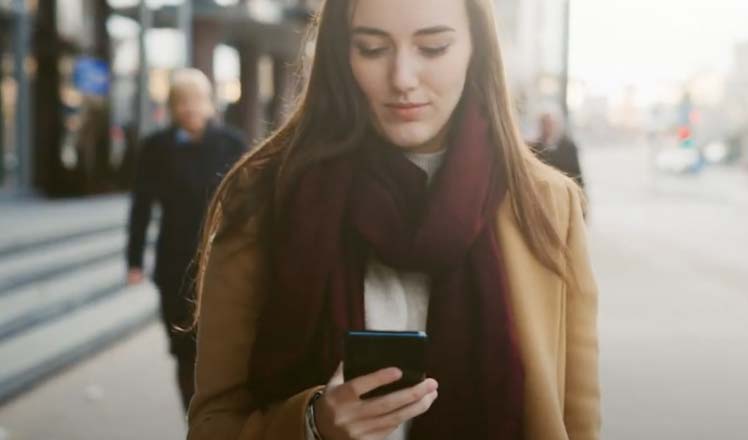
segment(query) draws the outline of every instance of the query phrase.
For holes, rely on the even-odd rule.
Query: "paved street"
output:
[[[592,212],[590,230],[592,257],[601,292],[600,304],[601,370],[604,398],[604,438],[612,440],[672,439],[677,440],[745,439],[748,435],[748,261],[745,254],[748,244],[748,173],[735,170],[711,170],[700,176],[677,177],[655,176],[649,168],[645,149],[615,150],[585,151],[585,163],[591,186]]]
[[[582,152],[591,196],[590,239],[593,263],[601,290],[600,321],[604,424],[604,440],[736,440],[748,437],[748,257],[748,173],[735,169],[714,169],[700,176],[682,177],[655,176],[650,170],[646,149],[588,149]],[[173,364],[167,354],[161,328],[153,324],[124,342],[66,372],[0,409],[0,440],[183,439],[184,427],[172,374]]]

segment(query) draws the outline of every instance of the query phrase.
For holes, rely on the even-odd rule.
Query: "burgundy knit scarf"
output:
[[[309,168],[301,178],[274,231],[271,291],[261,316],[250,368],[250,383],[258,408],[329,380],[343,356],[342,345],[345,331],[365,329],[364,280],[366,264],[371,255],[395,269],[427,273],[431,279],[427,329],[430,341],[427,351],[428,375],[439,381],[439,397],[428,412],[414,420],[409,439],[520,439],[523,409],[523,372],[513,332],[505,270],[495,229],[497,212],[506,188],[494,147],[489,140],[486,121],[477,105],[465,102],[457,116],[458,123],[443,164],[429,189],[426,174],[404,157],[397,148],[373,141],[354,155],[334,159]]]

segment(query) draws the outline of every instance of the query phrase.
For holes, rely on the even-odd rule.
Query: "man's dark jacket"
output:
[[[232,130],[210,123],[200,141],[191,141],[174,126],[152,134],[144,140],[140,149],[133,189],[129,226],[129,239],[127,251],[128,267],[133,268],[142,268],[147,229],[151,219],[152,206],[157,203],[161,209],[160,227],[157,245],[154,279],[161,293],[164,318],[170,324],[184,324],[183,320],[190,317],[185,296],[190,294],[190,276],[185,276],[195,256],[199,241],[202,222],[211,198],[222,177],[244,152],[246,145],[241,136]]]
[[[584,181],[578,155],[578,149],[576,145],[568,136],[564,135],[555,145],[546,145],[539,142],[530,143],[531,147],[538,157],[546,163],[558,169],[565,174],[575,180],[584,189]]]

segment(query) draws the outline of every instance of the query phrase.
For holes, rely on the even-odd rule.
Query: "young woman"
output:
[[[190,406],[189,439],[204,439],[598,439],[600,426],[597,370],[596,289],[589,266],[579,189],[571,180],[539,162],[521,140],[512,116],[490,0],[326,0],[316,23],[316,51],[302,99],[287,123],[233,169],[219,188],[206,227],[201,269],[196,394]],[[400,377],[398,369],[386,369],[343,383],[340,372],[344,334],[355,329],[427,331],[430,341],[427,352],[428,379],[411,388],[364,401],[358,396]]]

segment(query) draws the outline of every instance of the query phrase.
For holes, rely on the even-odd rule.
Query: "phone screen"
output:
[[[424,332],[361,331],[353,331],[346,335],[345,344],[344,367],[344,379],[347,381],[357,377],[372,373],[383,368],[398,367],[404,374],[397,382],[380,387],[361,396],[362,399],[380,396],[401,389],[415,385],[425,379],[425,357],[428,338]]]

